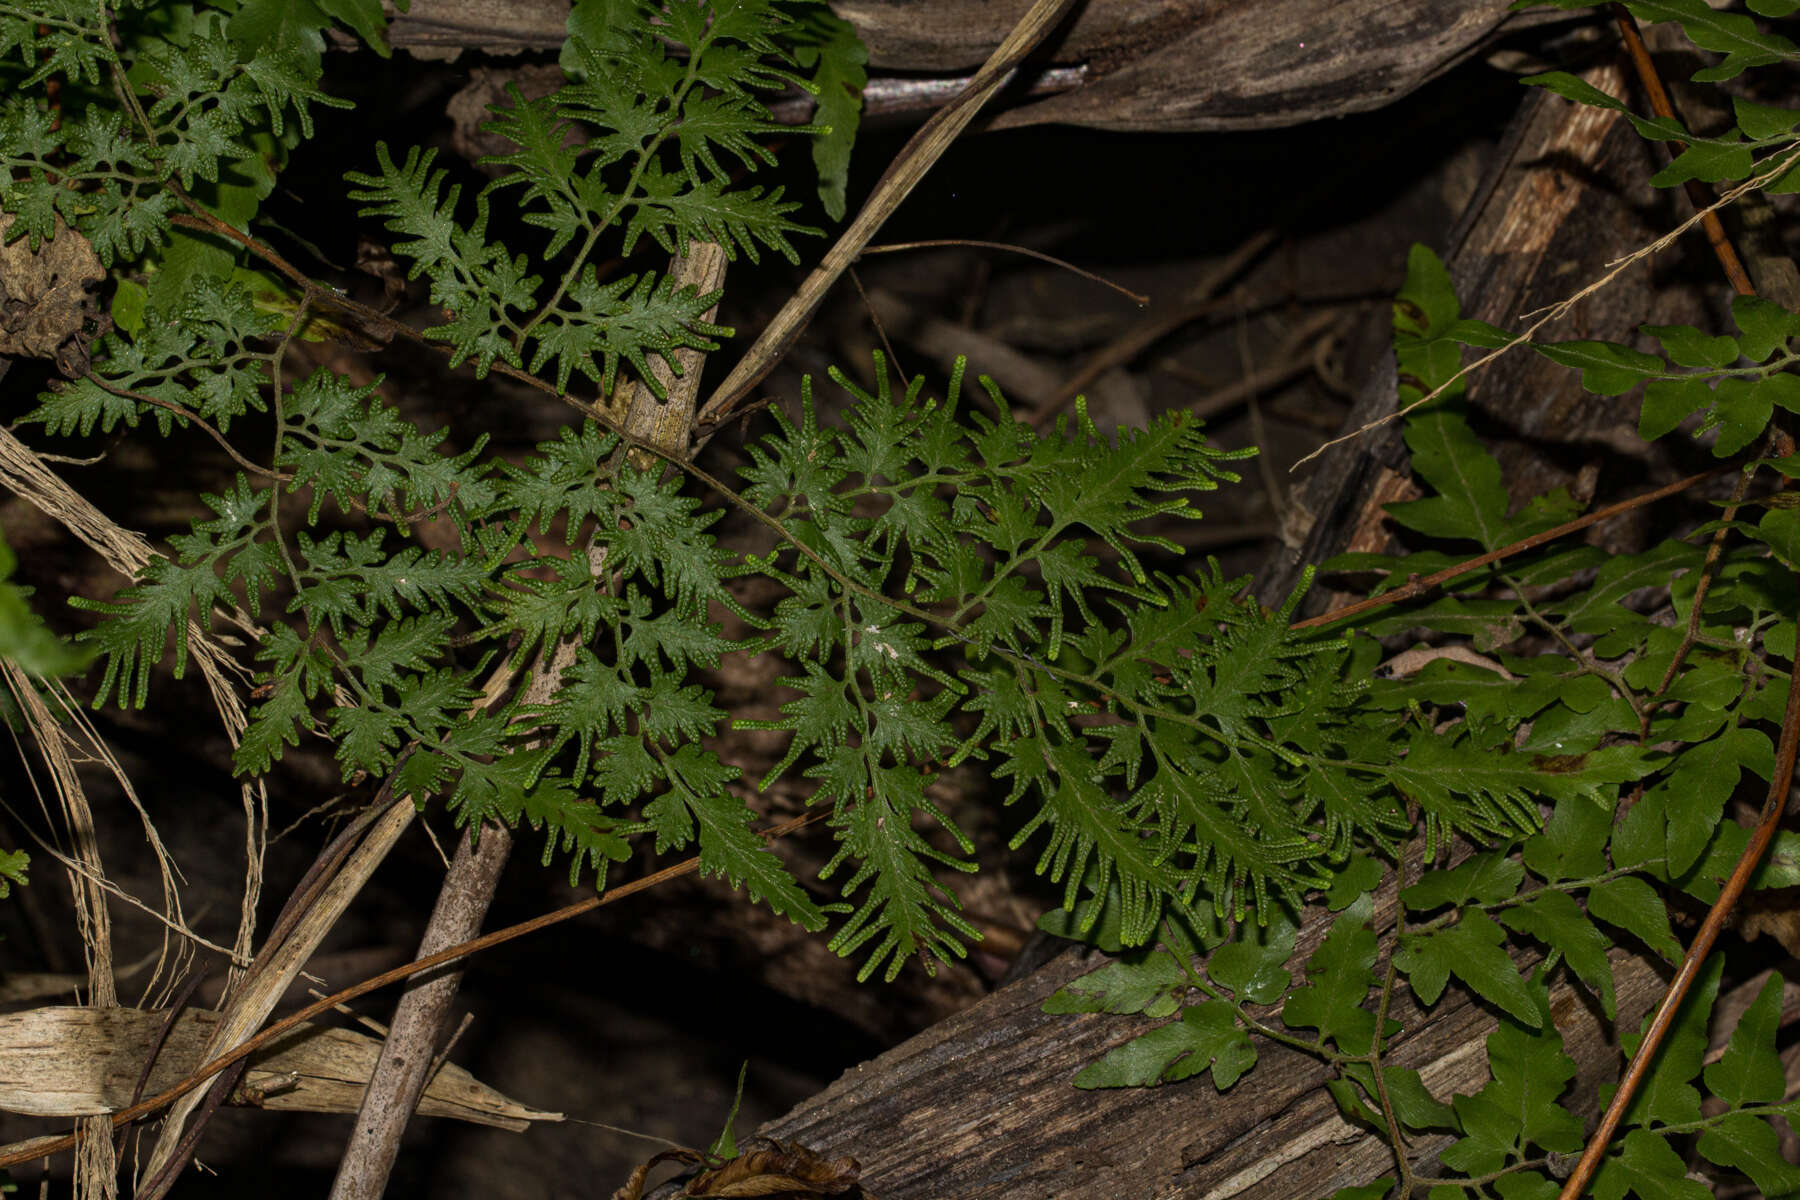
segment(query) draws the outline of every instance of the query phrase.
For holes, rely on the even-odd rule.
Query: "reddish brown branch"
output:
[[[1717,213],[1711,209],[1716,200],[1697,179],[1688,179],[1683,186],[1690,201],[1701,214],[1702,228],[1729,281],[1740,295],[1754,296],[1756,291]],[[1612,3],[1611,8],[1621,32],[1622,38],[1653,112],[1664,119],[1680,120],[1635,20],[1623,3]],[[1677,154],[1686,148],[1686,143],[1675,141],[1670,144]]]
[[[1595,511],[1571,521],[1423,577],[1416,576],[1391,591],[1294,623],[1291,628],[1304,629],[1326,625],[1418,597],[1451,579],[1543,545],[1607,519],[1679,493],[1724,471],[1727,467],[1722,465]]]
[[[1647,1031],[1601,1121],[1559,1195],[1558,1200],[1576,1200],[1590,1183],[1624,1114],[1647,1075],[1661,1043],[1672,1026],[1678,1010],[1725,923],[1777,830],[1792,782],[1800,736],[1800,678],[1791,680],[1771,782],[1757,825],[1737,863],[1698,930]]]

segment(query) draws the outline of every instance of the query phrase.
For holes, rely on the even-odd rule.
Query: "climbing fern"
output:
[[[120,278],[89,369],[45,391],[18,423],[54,435],[204,428],[244,468],[113,599],[75,601],[100,619],[84,637],[102,662],[94,703],[143,706],[162,663],[181,678],[198,635],[254,628],[255,705],[233,757],[240,776],[263,777],[306,738],[328,742],[346,784],[444,804],[460,827],[527,823],[598,888],[641,840],[658,856],[693,848],[701,867],[860,959],[861,977],[957,959],[978,935],[951,887],[976,849],[936,784],[949,768],[981,766],[1064,907],[1045,924],[1128,956],[1070,985],[1052,1009],[1163,1017],[1078,1075],[1080,1087],[1170,1082],[1205,1072],[1228,1089],[1273,1039],[1328,1060],[1341,1109],[1393,1142],[1401,1186],[1552,1195],[1551,1157],[1580,1149],[1585,1126],[1559,1103],[1574,1071],[1549,1013],[1549,986],[1562,967],[1616,1017],[1609,949],[1620,936],[1674,958],[1667,894],[1713,898],[1748,837],[1724,812],[1741,776],[1769,777],[1796,636],[1786,580],[1800,562],[1800,525],[1783,492],[1698,531],[1733,536],[1698,601],[1704,550],[1678,539],[1627,556],[1553,544],[1467,570],[1436,595],[1317,629],[1295,620],[1315,572],[1271,611],[1215,562],[1183,562],[1180,527],[1250,452],[1223,452],[1182,412],[1106,436],[1081,407],[1047,432],[1019,419],[990,380],[895,381],[880,355],[867,376],[829,373],[842,398],[771,404],[731,479],[626,432],[621,416],[638,387],[663,400],[696,351],[714,352],[735,332],[709,316],[720,297],[640,264],[711,242],[731,258],[800,260],[801,202],[751,182],[777,130],[816,138],[823,204],[838,217],[864,55],[845,24],[802,0],[583,0],[571,11],[562,87],[536,100],[513,90],[483,127],[515,148],[483,159],[495,179],[468,198],[428,149],[373,146],[344,178],[444,318],[421,333],[484,378],[498,369],[569,401],[579,417],[518,462],[403,417],[382,388],[322,367],[296,378],[294,342],[324,321],[374,318],[260,247],[248,224],[319,109],[346,106],[320,89],[322,34],[334,18],[385,53],[379,5],[268,0],[209,6],[48,1],[0,5],[0,207],[30,249],[81,237]],[[1509,348],[1515,335],[1463,317],[1441,262],[1419,248],[1397,307],[1396,352],[1409,412],[1404,435],[1423,497],[1388,509],[1396,524],[1442,547],[1411,556],[1344,555],[1322,568],[1389,593],[1420,572],[1553,530],[1582,509],[1560,492],[1512,510],[1499,465],[1470,427],[1457,374],[1463,347]],[[1715,960],[1600,1176],[1600,1194],[1686,1194],[1675,1136],[1772,1194],[1800,1184],[1773,1146],[1768,1115],[1790,1116],[1773,1051],[1778,992],[1763,990],[1723,1058],[1701,1070]],[[1609,396],[1646,384],[1639,432],[1654,439],[1686,424],[1722,458],[1756,452],[1786,478],[1800,458],[1768,432],[1777,411],[1797,411],[1793,313],[1740,299],[1733,334],[1647,327],[1662,353],[1593,340],[1536,347]],[[1456,981],[1495,1010],[1486,1087],[1446,1101],[1384,1057],[1396,985],[1429,1009]],[[1793,191],[1796,114],[1740,100],[1733,131],[1714,137],[1631,114],[1645,136],[1687,144],[1657,183],[1749,179]],[[1708,78],[1800,56],[1789,41],[1695,0],[1630,3],[1725,56]],[[784,781],[827,817],[826,902],[767,845],[748,797]],[[723,709],[709,674],[731,655],[778,658],[780,701],[761,718]],[[11,590],[0,631],[58,672],[83,663],[25,619]],[[789,86],[820,93],[820,125],[777,127],[765,101]],[[1398,895],[1399,923],[1377,930],[1372,895],[1408,854],[1427,869]],[[1386,652],[1417,637],[1460,650],[1390,678],[1378,671]],[[779,761],[746,780],[732,733],[778,734]],[[1335,914],[1296,985],[1287,968],[1308,908]],[[1785,834],[1758,883],[1794,883],[1800,851]],[[1437,1136],[1444,1179],[1412,1173],[1409,1137]],[[1570,75],[1532,81],[1582,103],[1622,107]],[[528,669],[551,674],[553,686],[487,688]],[[274,429],[254,450],[227,441],[253,422]],[[24,860],[0,853],[0,897]],[[1392,1179],[1338,1193],[1388,1195]],[[518,216],[491,231],[496,201]],[[1701,1110],[1694,1077],[1722,1104]]]

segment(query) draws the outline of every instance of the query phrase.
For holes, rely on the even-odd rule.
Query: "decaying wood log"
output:
[[[1284,126],[1381,107],[1402,97],[1507,34],[1541,23],[1570,19],[1563,13],[1508,13],[1509,0],[1089,0],[1046,54],[1046,63],[1083,66],[1079,85],[1059,95],[1015,108],[994,119],[993,128],[1055,123],[1121,130],[1193,131]],[[875,71],[970,73],[992,53],[1030,5],[1029,0],[839,0],[833,6],[867,42]],[[408,14],[391,14],[390,42],[425,54],[474,49],[499,53],[556,48],[563,42],[567,4],[562,0],[415,0]]]
[[[1082,1091],[1069,1082],[1077,1071],[1148,1027],[1141,1017],[1045,1015],[1041,1003],[1062,986],[1105,960],[1073,952],[867,1064],[759,1131],[829,1157],[852,1156],[861,1163],[865,1186],[885,1200],[1042,1200],[1113,1200],[1124,1197],[1224,1200],[1296,1200],[1371,1181],[1394,1169],[1384,1142],[1342,1119],[1323,1087],[1330,1073],[1318,1060],[1261,1042],[1259,1064],[1230,1092],[1220,1095],[1206,1076],[1155,1088]],[[1425,1020],[1401,993],[1392,1014],[1408,1031],[1393,1042],[1392,1063],[1417,1069],[1434,1094],[1473,1093],[1487,1080],[1484,1038],[1498,1023],[1489,1012],[1452,988]],[[1563,986],[1553,993],[1552,1013],[1578,1066],[1585,1099],[1617,1059],[1586,999]],[[1620,1009],[1635,1019],[1659,996],[1663,978],[1643,960],[1615,953]],[[1323,926],[1301,941],[1302,958],[1317,945]],[[1414,1144],[1432,1152],[1450,1139]]]
[[[1040,1006],[1055,990],[1104,961],[1086,952],[1071,952],[860,1068],[760,1131],[829,1156],[856,1156],[868,1187],[886,1200],[1158,1197],[1275,1200],[1324,1195],[1392,1173],[1392,1156],[1379,1138],[1342,1120],[1324,1089],[1328,1069],[1308,1056],[1262,1043],[1260,1064],[1223,1097],[1204,1075],[1160,1088],[1088,1092],[1072,1087],[1074,1072],[1145,1029],[1143,1018],[1046,1015]],[[1676,218],[1675,201],[1645,187],[1649,154],[1626,125],[1610,115],[1538,94],[1516,116],[1446,254],[1467,314],[1515,328],[1521,313],[1569,295]],[[1653,465],[1642,456],[1599,481],[1583,471],[1592,443],[1613,447],[1635,418],[1630,400],[1603,401],[1580,392],[1573,375],[1526,351],[1503,358],[1473,382],[1473,406],[1502,442],[1501,456],[1516,497],[1567,484],[1622,494]],[[1390,548],[1381,504],[1415,495],[1398,450],[1398,428],[1392,423],[1331,451],[1304,495],[1303,535],[1278,555],[1262,583],[1265,602],[1286,594],[1301,565],[1343,550]],[[1490,1011],[1454,987],[1428,1012],[1420,1012],[1402,987],[1391,1012],[1405,1030],[1393,1043],[1393,1062],[1418,1069],[1438,1097],[1476,1091],[1487,1077],[1482,1038],[1498,1024]],[[1636,322],[1696,319],[1697,293],[1643,287],[1649,267],[1640,267],[1582,306],[1549,337],[1630,339]],[[1580,1070],[1566,1103],[1593,1110],[1599,1086],[1617,1070],[1617,1050],[1589,995],[1553,975],[1552,1016]],[[1613,952],[1621,1025],[1633,1024],[1659,995],[1665,977],[1658,963],[1624,951]],[[1350,428],[1395,410],[1392,369],[1375,372],[1352,416]],[[1298,971],[1328,925],[1328,914],[1309,913],[1291,969]],[[1392,882],[1377,897],[1376,928],[1392,928]],[[1618,95],[1626,86],[1611,67],[1601,67],[1589,80]],[[1599,535],[1629,540],[1630,530]]]
[[[1652,149],[1614,112],[1584,107],[1533,89],[1513,121],[1468,209],[1441,246],[1466,315],[1517,331],[1528,315],[1571,295],[1607,273],[1607,264],[1647,244],[1686,215],[1678,195],[1653,190],[1644,182],[1659,165]],[[1526,349],[1506,354],[1470,376],[1470,402],[1480,432],[1496,452],[1515,503],[1563,486],[1582,496],[1623,496],[1653,473],[1672,478],[1696,469],[1708,456],[1671,440],[1648,447],[1636,439],[1637,402],[1633,397],[1599,398],[1582,391],[1576,374]],[[1301,530],[1258,577],[1265,604],[1286,596],[1303,563],[1316,563],[1339,552],[1392,550],[1382,504],[1418,497],[1406,469],[1398,421],[1389,421],[1326,451],[1299,498]],[[1685,252],[1706,253],[1698,232],[1691,241],[1633,267],[1538,335],[1544,341],[1592,338],[1631,342],[1640,323],[1707,322],[1703,291],[1675,286],[1670,269]],[[1384,368],[1367,383],[1345,429],[1357,429],[1396,411],[1393,371]],[[1593,535],[1611,548],[1637,547],[1651,514],[1638,514],[1598,528]],[[1630,94],[1621,66],[1609,63],[1586,72],[1587,81],[1612,95]],[[1307,599],[1306,613],[1324,611],[1333,597],[1321,587]],[[1388,315],[1375,316],[1368,335],[1388,343]],[[1711,284],[1711,260],[1699,260],[1694,277]],[[1678,470],[1671,460],[1685,455],[1694,461]]]

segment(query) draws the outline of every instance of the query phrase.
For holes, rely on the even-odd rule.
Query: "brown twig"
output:
[[[1704,233],[1728,280],[1740,295],[1753,296],[1757,292],[1717,213],[1711,210],[1715,199],[1696,178],[1684,182],[1684,189],[1695,209],[1702,213],[1701,222]],[[1621,32],[1623,41],[1653,112],[1664,119],[1680,120],[1635,20],[1623,3],[1613,3],[1610,7]],[[1673,141],[1669,145],[1676,154],[1687,148],[1685,142]]]
[[[1610,5],[1623,42],[1652,111],[1659,117],[1682,122],[1632,14],[1621,2]],[[1698,179],[1685,180],[1684,191],[1701,217],[1702,229],[1729,283],[1742,296],[1756,296],[1756,290],[1717,213],[1709,210],[1713,199]],[[1660,696],[1668,689],[1698,638],[1704,602],[1717,568],[1729,527],[1722,525],[1711,539],[1698,579],[1685,635],[1654,694]],[[1750,484],[1752,472],[1744,472],[1722,517],[1725,523],[1733,520]],[[1675,154],[1685,149],[1685,143],[1677,141],[1670,145]]]
[[[135,1103],[140,1099],[163,1048],[178,1019],[208,974],[204,968],[189,976],[173,999],[165,1017],[151,1041],[141,1071],[132,1091],[130,1102]],[[115,1156],[123,1154],[125,1134],[122,1130],[115,1145]]]
[[[461,973],[452,968],[417,981],[403,994],[360,1103],[354,1128],[343,1154],[329,1195],[335,1200],[351,1197],[379,1197],[384,1192],[398,1151],[400,1140],[431,1074],[435,1050],[451,1012]],[[511,831],[491,824],[482,827],[478,844],[466,836],[459,838],[455,859],[446,876],[419,948],[423,955],[464,940],[479,931],[512,847]]]
[[[1415,576],[1391,591],[1343,606],[1323,614],[1294,623],[1291,628],[1304,629],[1327,625],[1423,595],[1446,581],[1548,543],[1607,519],[1682,492],[1726,470],[1727,466],[1721,465],[1627,500],[1616,503],[1550,529],[1423,577]]]
[[[1075,0],[1036,0],[953,103],[937,111],[920,127],[879,180],[861,212],[699,411],[697,425],[719,425],[792,347],[835,282],[974,116],[1003,86],[1034,49],[1062,20]]]
[[[1204,275],[1169,311],[1148,318],[1090,356],[1056,394],[1025,418],[1035,424],[1054,416],[1109,369],[1128,363],[1152,344],[1191,321],[1223,307],[1228,302],[1218,294],[1224,287],[1275,243],[1279,230],[1265,228],[1239,245],[1228,256]]]
[[[1699,571],[1689,616],[1683,637],[1652,697],[1659,698],[1668,690],[1700,635],[1704,603],[1722,556],[1724,542],[1743,500],[1746,496],[1754,474],[1753,468],[1746,468],[1742,472],[1721,518],[1721,524],[1709,541],[1705,557]],[[1641,718],[1640,738],[1648,736],[1650,712],[1647,708]]]
[[[1738,861],[1697,932],[1599,1124],[1559,1194],[1558,1200],[1576,1200],[1591,1181],[1625,1112],[1648,1073],[1653,1060],[1714,943],[1751,876],[1772,841],[1786,806],[1800,741],[1800,682],[1790,686],[1771,782],[1756,827]]]
[[[396,982],[568,920],[698,870],[700,861],[697,855],[598,895],[458,944],[371,977],[322,998],[281,1019],[207,1063],[161,1093],[111,1114],[111,1124],[116,1128],[161,1109],[196,1088],[221,1071],[249,1057],[315,1016]],[[58,1136],[36,1138],[0,1151],[0,1167],[10,1167],[74,1148],[79,1135],[71,1133]],[[778,838],[825,818],[827,810],[819,810],[790,819],[764,832],[764,838]]]

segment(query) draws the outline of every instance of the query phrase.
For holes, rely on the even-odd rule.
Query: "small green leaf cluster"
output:
[[[516,88],[483,128],[514,143],[514,151],[481,159],[505,171],[476,196],[473,224],[457,223],[458,185],[445,189],[445,170],[433,170],[434,151],[413,148],[399,164],[378,144],[376,173],[348,172],[352,196],[405,240],[393,247],[431,281],[431,299],[450,319],[426,333],[452,346],[452,364],[472,358],[483,376],[495,361],[534,373],[549,367],[560,391],[577,371],[611,395],[621,360],[661,399],[666,388],[649,369],[648,355],[658,356],[679,374],[676,349],[714,350],[730,330],[701,319],[719,298],[646,271],[602,281],[594,255],[605,236],[619,236],[627,256],[646,238],[671,254],[703,239],[758,261],[760,246],[799,261],[789,235],[819,232],[792,219],[798,203],[756,186],[732,186],[731,169],[754,170],[775,160],[757,139],[774,132],[828,133],[827,126],[776,126],[759,95],[789,85],[812,86],[794,70],[784,38],[795,23],[774,0],[751,0],[724,6],[678,0],[650,20],[650,9],[638,3],[578,6],[571,16],[571,65],[580,76],[549,96],[527,101]],[[533,259],[487,237],[491,197],[511,191],[522,221],[548,234],[537,260],[559,264],[553,284],[532,270]],[[834,86],[832,105],[843,108],[847,45],[826,52],[814,45],[811,58]]]
[[[0,109],[0,208],[18,216],[9,236],[27,236],[34,250],[54,233],[57,217],[90,241],[104,264],[135,260],[167,240],[180,189],[220,183],[221,173],[247,166],[255,177],[268,173],[256,160],[255,134],[281,139],[291,118],[303,137],[312,135],[311,104],[347,107],[318,90],[318,62],[286,47],[268,47],[251,54],[226,34],[217,13],[184,31],[178,42],[151,37],[125,43],[136,55],[129,60],[113,46],[112,15],[105,5],[56,0],[28,8],[0,4],[0,59],[17,52],[29,70],[20,90],[9,90]],[[110,103],[89,103],[76,118],[59,119],[35,86],[59,73],[73,86],[112,83],[132,99],[127,110]]]
[[[29,855],[22,851],[0,851],[0,900],[10,896],[11,888],[16,885],[22,887],[27,885],[27,874],[29,863]]]
[[[1725,809],[1742,782],[1762,787],[1775,771],[1772,732],[1782,721],[1794,649],[1792,508],[1770,505],[1762,522],[1714,522],[1697,531],[1736,530],[1748,536],[1723,554],[1698,614],[1693,612],[1703,552],[1685,540],[1668,540],[1636,554],[1607,554],[1592,546],[1547,547],[1464,573],[1434,595],[1359,622],[1397,651],[1422,634],[1415,663],[1369,684],[1363,725],[1387,711],[1419,731],[1385,773],[1432,820],[1432,782],[1452,779],[1524,814],[1552,804],[1544,829],[1526,837],[1462,827],[1478,843],[1463,861],[1399,891],[1398,925],[1377,929],[1371,892],[1391,876],[1380,846],[1360,837],[1323,896],[1337,916],[1306,962],[1300,984],[1288,975],[1297,933],[1290,917],[1238,928],[1165,924],[1154,950],[1138,950],[1070,984],[1045,1005],[1047,1012],[1135,1014],[1165,1022],[1128,1039],[1076,1076],[1078,1087],[1142,1086],[1210,1072],[1221,1090],[1253,1068],[1263,1039],[1308,1051],[1333,1067],[1332,1094],[1346,1117],[1380,1133],[1393,1147],[1402,1175],[1338,1192],[1339,1197],[1453,1193],[1487,1180],[1504,1198],[1556,1196],[1553,1157],[1582,1149],[1586,1126],[1563,1102],[1576,1070],[1549,1015],[1548,986],[1564,975],[1616,1021],[1615,946],[1678,961],[1668,896],[1713,902],[1750,838]],[[1375,591],[1543,532],[1579,515],[1581,506],[1561,491],[1513,509],[1497,462],[1472,430],[1456,380],[1463,345],[1504,346],[1511,336],[1463,317],[1448,275],[1435,255],[1415,247],[1396,307],[1396,354],[1404,403],[1443,387],[1442,399],[1410,411],[1404,435],[1425,498],[1387,506],[1397,526],[1451,546],[1404,555],[1344,554],[1323,568],[1378,579]],[[1723,1104],[1704,1111],[1697,1088],[1721,963],[1712,960],[1593,1185],[1600,1196],[1711,1194],[1685,1176],[1688,1140],[1715,1168],[1746,1173],[1767,1196],[1793,1192],[1800,1174],[1782,1160],[1769,1118],[1800,1119],[1785,1095],[1770,1015],[1779,1004],[1779,979],[1771,981],[1733,1043],[1731,1064],[1706,1067],[1704,1085]],[[1491,1080],[1473,1095],[1434,1097],[1416,1072],[1384,1061],[1399,1024],[1377,1028],[1398,983],[1429,1009],[1454,981],[1494,1010],[1500,1026],[1487,1043]],[[1800,839],[1782,832],[1751,886],[1793,886]],[[1764,354],[1789,327],[1758,304],[1739,304],[1739,328]],[[1048,917],[1044,928],[1124,951],[1117,921],[1104,915],[1090,928]],[[1409,1164],[1418,1143],[1443,1138],[1441,1178],[1423,1178]],[[1664,345],[1691,357],[1689,337],[1669,332]]]
[[[1623,113],[1643,137],[1650,140],[1681,143],[1686,147],[1650,181],[1655,186],[1668,187],[1693,179],[1711,183],[1762,176],[1772,168],[1780,168],[1765,186],[1772,193],[1800,191],[1800,172],[1793,164],[1794,131],[1800,124],[1800,110],[1769,106],[1738,96],[1730,97],[1736,120],[1735,126],[1713,137],[1697,134],[1672,117],[1642,117],[1618,100],[1569,73],[1557,71],[1529,77],[1522,82],[1544,87],[1577,102]],[[1715,83],[1735,78],[1749,68],[1800,62],[1800,46],[1786,36],[1762,30],[1750,16],[1716,9],[1702,0],[1628,0],[1625,6],[1637,20],[1647,23],[1674,22],[1697,48],[1721,56],[1716,63],[1696,71],[1690,78],[1696,83]],[[1750,11],[1767,18],[1790,17],[1800,8],[1793,0],[1749,0]],[[1516,0],[1512,9],[1553,7],[1570,10],[1597,7],[1604,0]],[[1775,149],[1781,153],[1757,161],[1756,152]]]

